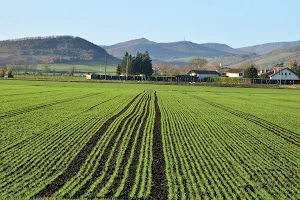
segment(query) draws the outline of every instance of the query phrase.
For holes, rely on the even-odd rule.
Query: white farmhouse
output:
[[[225,72],[225,75],[228,77],[237,77],[237,78],[245,76],[244,75],[244,69],[229,69],[229,70]]]
[[[285,68],[283,69],[278,71],[274,70],[267,73],[265,74],[271,78],[269,79],[276,80],[300,80],[299,74],[298,76],[294,71],[293,71],[289,68]]]
[[[197,77],[201,80],[208,77],[218,77],[221,75],[218,72],[214,71],[198,70],[192,70],[187,73],[191,76]]]

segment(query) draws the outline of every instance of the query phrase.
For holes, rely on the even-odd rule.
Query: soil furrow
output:
[[[164,157],[162,138],[161,125],[161,114],[158,102],[158,100],[156,92],[155,91],[154,97],[155,95],[155,109],[156,113],[154,127],[153,148],[153,153],[152,174],[152,178],[153,178],[150,196],[154,199],[168,199],[168,192],[167,185],[166,170],[165,172],[166,167]]]
[[[68,181],[77,174],[81,167],[84,163],[87,158],[94,148],[98,141],[105,132],[109,126],[114,120],[125,112],[141,94],[139,94],[133,98],[120,112],[113,116],[104,123],[100,128],[90,139],[81,150],[75,157],[71,162],[65,171],[55,179],[42,190],[34,196],[37,197],[50,197],[57,191]]]

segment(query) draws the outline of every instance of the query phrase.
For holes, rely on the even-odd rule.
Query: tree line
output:
[[[149,76],[153,74],[152,63],[152,61],[148,51],[144,52],[146,53],[140,53],[138,52],[134,57],[127,52],[125,54],[122,60],[121,64],[118,64],[117,69],[117,75],[139,75],[143,74],[144,75]]]

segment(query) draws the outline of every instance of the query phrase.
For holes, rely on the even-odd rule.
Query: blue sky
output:
[[[233,47],[239,47],[270,42],[300,40],[300,0],[294,0],[173,0],[60,0],[0,0],[0,40],[24,37],[58,35],[72,35],[82,37],[94,43],[106,45],[143,37],[156,42],[163,42],[180,41],[184,39],[197,43],[214,42],[225,43]]]

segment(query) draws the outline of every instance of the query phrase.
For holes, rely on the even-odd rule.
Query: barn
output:
[[[201,80],[208,77],[216,77],[221,76],[219,75],[221,74],[216,71],[199,70],[198,70],[192,70],[188,72],[189,75],[195,77],[197,77]]]

